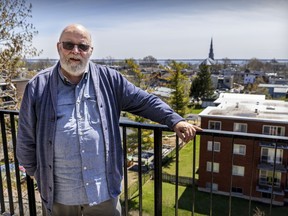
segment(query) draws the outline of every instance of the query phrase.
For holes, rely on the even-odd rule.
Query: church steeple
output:
[[[214,60],[214,56],[213,47],[213,38],[211,38],[210,48],[209,57],[210,58],[213,60]]]

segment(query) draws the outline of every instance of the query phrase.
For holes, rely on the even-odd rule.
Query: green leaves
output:
[[[211,78],[211,74],[209,68],[209,66],[205,65],[200,65],[200,70],[197,75],[194,79],[191,86],[190,92],[190,96],[192,96],[195,100],[206,98],[211,98],[213,95],[213,87]]]
[[[190,84],[188,78],[182,71],[187,68],[187,65],[183,63],[178,63],[175,61],[171,61],[169,65],[169,67],[168,71],[170,75],[168,79],[169,83],[169,87],[174,90],[171,94],[172,95],[170,99],[169,103],[174,110],[178,113],[183,116],[185,115],[189,100],[189,90]]]

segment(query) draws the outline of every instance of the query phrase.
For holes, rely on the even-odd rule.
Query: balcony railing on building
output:
[[[192,144],[191,163],[189,167],[192,171],[192,175],[187,177],[179,176],[179,153],[184,144],[176,137],[173,152],[170,156],[175,162],[175,175],[162,174],[162,166],[169,162],[167,155],[163,150],[163,133],[171,132],[166,126],[155,124],[144,124],[132,122],[121,121],[120,125],[122,132],[122,141],[124,152],[124,169],[123,192],[121,196],[123,211],[123,215],[129,215],[129,211],[134,211],[138,215],[144,214],[146,208],[151,208],[151,206],[144,206],[143,185],[146,181],[153,181],[154,186],[153,209],[153,215],[165,215],[164,212],[166,205],[163,188],[163,182],[166,181],[172,183],[174,200],[172,207],[174,210],[172,215],[178,215],[179,211],[180,193],[179,189],[180,185],[189,188],[189,198],[185,202],[189,203],[188,215],[195,215],[199,214],[208,215],[219,215],[216,205],[220,196],[225,195],[225,203],[220,204],[226,207],[222,215],[233,215],[234,208],[233,199],[237,199],[242,198],[247,201],[247,208],[242,210],[241,215],[254,215],[255,211],[254,205],[254,201],[260,201],[265,198],[266,204],[266,215],[276,215],[279,208],[283,208],[283,212],[287,214],[287,207],[279,207],[275,208],[275,196],[282,196],[285,203],[288,197],[288,185],[287,164],[282,163],[284,162],[282,150],[287,150],[288,142],[288,137],[264,135],[212,130],[204,130],[198,133]],[[10,215],[42,215],[42,207],[36,183],[22,172],[15,156],[16,136],[18,112],[14,111],[0,110],[1,130],[1,149],[0,196],[0,213]],[[251,159],[258,160],[258,165],[259,177],[257,182],[248,179],[250,191],[244,195],[243,189],[234,184],[233,174],[237,174],[241,173],[241,169],[233,164],[233,154],[231,154],[231,176],[222,176],[230,187],[228,191],[223,191],[218,188],[217,180],[219,176],[216,172],[219,168],[215,159],[215,154],[218,150],[216,139],[218,137],[228,138],[233,146],[236,139],[250,140],[259,147],[264,146],[269,147],[270,152],[267,156],[265,149],[260,156]],[[199,156],[196,149],[199,144],[198,136],[201,137],[209,136],[213,142],[208,143],[208,148],[212,153],[207,164],[206,171],[210,176],[202,190],[207,192],[199,195],[198,181],[199,167],[196,166]],[[136,173],[138,177],[138,186],[132,195],[129,185],[129,175],[127,155],[129,142],[127,138],[130,130],[136,128],[138,143],[136,158],[134,153],[134,162],[141,164],[136,168]],[[149,130],[153,132],[154,143],[153,152],[153,164],[148,167],[143,158],[143,151],[141,147],[142,134],[143,130]],[[205,199],[205,212],[198,212],[199,210],[197,202],[202,199]],[[258,198],[253,195],[254,191],[262,193],[262,198]],[[137,202],[136,209],[132,207],[131,201]],[[286,180],[280,177],[283,172],[286,174]],[[240,154],[242,150],[236,146]],[[274,155],[271,159],[271,151]],[[207,145],[200,147],[207,148]],[[257,174],[252,172],[252,176]]]

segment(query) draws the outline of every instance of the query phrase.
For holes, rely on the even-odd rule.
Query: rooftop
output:
[[[288,115],[288,102],[277,100],[266,100],[264,95],[237,94],[225,93],[221,93],[218,99],[214,103],[219,106],[213,107],[208,107],[199,114],[201,116],[212,116],[224,118],[233,118],[257,121],[267,121],[271,122],[272,121],[280,123],[287,123]]]

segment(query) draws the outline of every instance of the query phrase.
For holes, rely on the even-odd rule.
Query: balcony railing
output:
[[[1,130],[1,141],[0,157],[1,161],[0,184],[0,213],[10,215],[42,215],[42,207],[37,188],[32,179],[24,176],[20,169],[15,153],[18,112],[14,111],[0,110]],[[122,132],[122,141],[124,153],[124,168],[123,193],[121,197],[123,211],[123,215],[129,215],[129,203],[131,199],[128,180],[129,176],[127,156],[129,143],[128,142],[128,135],[132,129],[137,131],[137,135],[138,145],[137,149],[138,159],[138,164],[142,164],[141,156],[142,152],[141,143],[143,130],[149,130],[153,132],[154,144],[154,158],[152,170],[147,176],[143,166],[138,166],[137,171],[139,188],[137,190],[138,201],[136,210],[138,215],[144,214],[143,199],[143,182],[147,178],[154,182],[154,199],[153,197],[154,209],[153,214],[159,216],[164,215],[163,210],[165,208],[162,185],[164,178],[162,171],[162,165],[166,163],[163,157],[162,144],[163,132],[170,131],[165,125],[144,124],[127,121],[121,121],[120,125]],[[193,140],[192,147],[191,164],[192,176],[184,178],[184,182],[179,174],[179,155],[182,145],[177,137],[175,137],[175,147],[173,157],[176,164],[175,175],[164,177],[169,179],[175,189],[174,202],[173,206],[174,210],[173,215],[178,215],[179,211],[179,187],[186,181],[185,185],[191,189],[191,194],[188,202],[190,202],[190,215],[198,215],[197,202],[203,198],[203,194],[199,197],[196,175],[198,175],[196,166],[198,158],[196,147],[199,144],[198,137]],[[205,130],[197,133],[197,136],[207,136],[212,137],[212,153],[209,161],[215,162],[214,140],[218,137],[222,137],[231,139],[231,145],[237,139],[249,140],[254,142],[265,142],[272,143],[276,151],[278,146],[288,146],[288,138],[284,137],[223,131],[209,130]],[[276,215],[274,204],[274,194],[283,195],[284,191],[287,191],[287,184],[279,186],[265,186],[257,185],[251,180],[249,185],[250,191],[250,196],[242,196],[248,201],[248,209],[243,210],[242,215],[254,215],[252,204],[253,200],[252,192],[253,188],[257,191],[263,192],[269,202],[265,208],[269,210],[265,215]],[[218,215],[215,209],[215,204],[218,198],[217,189],[215,182],[216,177],[214,173],[210,172],[210,178],[205,197],[207,207],[205,215]],[[229,209],[220,215],[232,215],[233,208],[232,198],[241,196],[242,189],[233,186],[228,193],[224,193],[228,198],[223,205]],[[227,184],[232,185],[233,179],[232,174],[229,176],[222,176],[227,180]],[[272,179],[274,179],[277,165],[275,162],[271,167],[272,173]],[[285,216],[287,213],[287,207],[278,207],[276,209],[282,208]],[[251,160],[258,160],[261,164],[261,157],[256,157]],[[233,154],[231,154],[231,166],[233,165]],[[284,165],[287,173],[287,164]],[[213,170],[213,162],[211,169]]]

